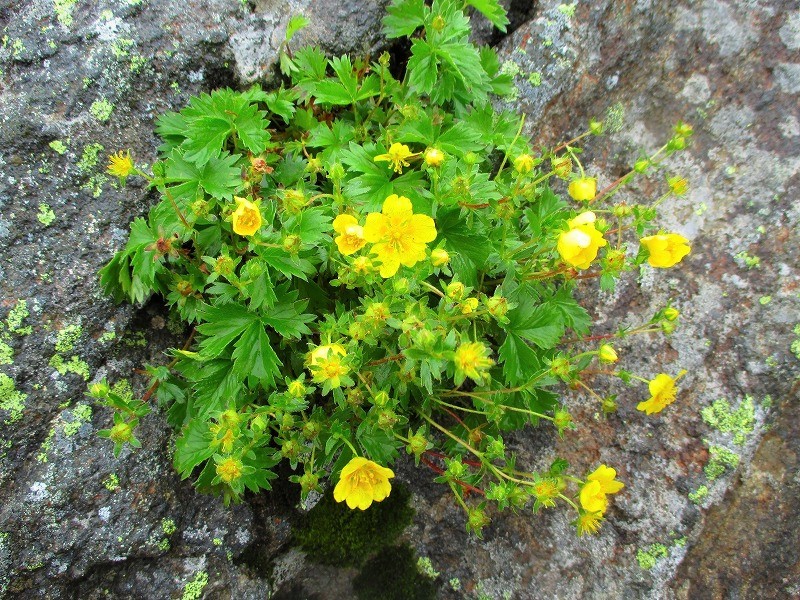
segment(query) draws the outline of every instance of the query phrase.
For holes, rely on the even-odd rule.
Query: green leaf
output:
[[[282,364],[272,347],[262,323],[257,321],[250,324],[236,343],[235,349],[232,355],[233,361],[233,368],[239,378],[244,380],[252,377],[259,381],[267,389],[275,386],[276,377],[280,376],[280,368]]]
[[[194,202],[199,196],[202,190],[215,198],[230,200],[235,192],[241,185],[241,171],[234,166],[239,159],[238,155],[230,155],[225,151],[218,157],[212,158],[201,167],[185,159],[178,148],[171,152],[166,162],[165,182],[169,184],[167,188],[175,201],[179,201],[184,204]]]
[[[289,42],[297,32],[306,27],[311,23],[304,15],[295,15],[291,17],[287,26],[285,37],[285,41]]]
[[[216,358],[254,322],[258,320],[258,315],[251,312],[245,307],[236,303],[219,306],[206,306],[198,311],[199,318],[205,322],[197,326],[197,332],[204,336],[199,345],[202,356],[206,358]]]
[[[262,321],[270,326],[283,337],[300,339],[302,335],[306,335],[312,333],[306,324],[311,322],[315,319],[315,315],[302,313],[307,305],[307,301],[297,301],[297,291],[289,292],[284,288],[282,302],[277,303],[266,315],[262,317]]]
[[[426,41],[422,39],[416,39],[412,42],[411,55],[408,61],[407,70],[409,74],[409,86],[416,92],[420,94],[430,94],[436,85],[438,73],[438,62],[436,52],[432,46]]]
[[[589,333],[591,322],[591,318],[586,310],[573,298],[572,294],[571,287],[565,285],[558,289],[553,296],[548,299],[548,304],[558,310],[562,316],[567,326],[574,330],[577,334],[582,335]]]
[[[509,300],[518,303],[518,307],[508,313],[509,322],[505,327],[507,331],[515,333],[520,337],[544,349],[551,349],[557,344],[563,335],[565,328],[564,318],[559,310],[548,304],[541,303],[529,285],[522,285],[510,295]]]
[[[183,479],[188,478],[197,466],[212,456],[215,450],[210,446],[211,436],[208,422],[204,420],[194,419],[189,421],[177,439],[175,445],[174,466]]]
[[[383,19],[384,32],[387,38],[391,39],[401,37],[410,37],[418,27],[424,26],[429,9],[425,4],[424,0],[394,0],[391,6],[387,7],[387,15]]]
[[[503,373],[508,384],[512,386],[524,384],[536,376],[542,365],[538,355],[523,339],[513,332],[509,332],[504,342],[498,350],[498,355],[503,364]]]
[[[359,429],[357,436],[358,440],[364,448],[371,459],[376,462],[382,465],[386,465],[390,464],[397,458],[398,454],[399,443],[394,437],[383,431],[379,430],[370,431],[365,428],[363,432]]]
[[[499,0],[466,0],[467,4],[473,7],[480,12],[498,29],[504,33],[507,31],[506,26],[510,23],[503,5],[500,5]]]
[[[491,252],[492,247],[477,224],[470,225],[461,217],[459,208],[440,209],[435,220],[439,238],[445,240],[445,246],[449,251],[466,256],[476,264],[478,268],[482,268]]]
[[[260,247],[257,252],[261,258],[273,268],[288,278],[296,277],[303,280],[307,280],[307,275],[316,273],[316,269],[312,263],[306,259],[291,255],[281,248]]]

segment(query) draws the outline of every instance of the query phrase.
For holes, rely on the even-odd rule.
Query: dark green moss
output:
[[[295,539],[314,561],[323,564],[338,566],[359,566],[369,557],[384,547],[392,544],[404,529],[410,524],[414,510],[409,506],[410,494],[405,487],[395,484],[389,497],[382,502],[374,503],[365,511],[349,509],[345,504],[335,502],[330,489],[320,501],[304,518],[295,532]]]
[[[353,581],[353,587],[359,600],[434,600],[437,595],[437,587],[434,581],[421,574],[418,569],[415,553],[407,544],[396,547],[386,547],[375,556],[366,562],[358,576]]]

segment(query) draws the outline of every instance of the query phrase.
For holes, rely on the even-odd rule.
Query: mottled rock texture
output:
[[[526,113],[529,132],[545,147],[582,130],[588,116],[602,116],[609,106],[623,129],[612,136],[589,141],[585,164],[603,186],[623,173],[641,153],[653,153],[679,118],[695,124],[691,148],[667,163],[668,172],[688,177],[690,192],[665,203],[661,224],[692,239],[694,252],[679,269],[631,275],[614,294],[601,294],[589,283],[584,294],[603,334],[624,320],[647,318],[670,298],[682,312],[680,327],[670,338],[631,339],[619,345],[622,367],[646,376],[688,368],[679,400],[661,415],[648,418],[633,409],[645,386],[615,387],[598,378],[597,390],[619,392],[620,412],[604,420],[591,400],[576,394],[567,398],[580,428],[557,443],[548,428],[523,432],[510,442],[526,465],[540,468],[558,454],[587,469],[601,461],[617,466],[626,485],[599,537],[575,540],[565,511],[496,516],[482,541],[466,536],[460,511],[427,473],[402,464],[397,469],[414,490],[417,516],[406,538],[439,570],[443,597],[580,598],[788,598],[800,595],[796,523],[799,516],[798,359],[789,349],[798,336],[798,208],[800,156],[800,7],[797,2],[744,0],[689,2],[607,0],[574,4],[512,1],[508,6],[528,20],[504,40],[481,28],[479,38],[497,42],[516,77],[520,95],[508,106]],[[194,92],[274,77],[276,52],[290,15],[301,12],[313,22],[297,42],[318,41],[330,52],[380,50],[378,25],[386,0],[132,1],[5,1],[1,3],[0,96],[0,318],[26,299],[32,333],[9,335],[14,362],[0,366],[25,396],[21,418],[15,422],[5,395],[0,404],[0,596],[27,598],[180,598],[189,584],[209,598],[264,598],[289,580],[290,597],[348,598],[352,573],[305,565],[301,552],[287,549],[294,497],[282,489],[229,510],[180,481],[170,465],[170,433],[157,413],[144,420],[141,451],[116,458],[94,432],[110,422],[102,408],[87,413],[84,376],[52,367],[54,354],[93,377],[130,378],[133,370],[184,338],[158,305],[116,307],[99,293],[95,272],[124,243],[128,224],[154,200],[142,186],[119,190],[102,175],[106,154],[128,146],[144,161],[153,161],[158,143],[151,130],[157,114],[181,107]],[[754,429],[739,440],[702,420],[701,410],[724,397],[734,409],[751,396]],[[638,180],[618,197],[630,203],[656,199],[665,188],[662,173]],[[705,472],[713,445],[740,454],[739,466],[710,481]],[[457,594],[446,582],[456,576],[463,585]]]

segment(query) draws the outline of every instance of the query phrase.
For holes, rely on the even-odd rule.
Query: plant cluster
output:
[[[120,447],[138,444],[133,431],[154,398],[178,432],[173,463],[184,479],[194,475],[197,486],[237,502],[246,491],[269,490],[276,464],[286,460],[304,497],[332,477],[335,499],[362,510],[391,493],[392,464],[404,450],[450,488],[465,512],[468,528],[477,533],[489,522],[488,503],[500,509],[548,508],[562,502],[575,508],[578,533],[597,531],[611,496],[622,488],[614,469],[601,464],[584,478],[570,473],[566,462],[557,458],[546,472],[528,472],[507,448],[503,436],[529,425],[550,427],[560,435],[575,426],[559,392],[565,385],[596,397],[603,412],[614,412],[617,400],[602,397],[586,383],[589,371],[648,384],[651,397],[638,407],[651,415],[675,400],[677,377],[659,373],[652,381],[613,367],[618,358],[610,340],[635,333],[672,332],[679,312],[669,305],[641,325],[590,337],[591,317],[574,297],[580,284],[612,289],[617,278],[647,262],[656,269],[673,266],[690,251],[686,238],[653,226],[660,201],[687,191],[685,179],[668,178],[666,193],[654,202],[631,205],[615,202],[616,191],[638,174],[658,169],[663,159],[686,146],[692,128],[679,122],[671,139],[652,156],[642,156],[628,173],[600,191],[581,163],[581,142],[603,133],[603,122],[591,121],[586,132],[567,142],[536,148],[524,134],[521,116],[492,106],[492,96],[508,94],[514,84],[491,48],[476,48],[469,40],[471,11],[476,8],[502,30],[508,21],[497,0],[394,0],[383,23],[386,36],[411,41],[406,71],[395,77],[388,53],[373,62],[346,56],[330,59],[314,46],[292,51],[288,44],[304,19],[292,19],[281,56],[284,85],[275,91],[223,89],[193,98],[185,109],[158,119],[161,158],[147,172],[125,151],[111,156],[108,172],[120,178],[144,177],[161,198],[146,217],[134,220],[128,243],[101,272],[102,285],[119,301],[141,302],[156,293],[191,326],[191,335],[169,364],[147,367],[152,386],[143,400],[127,401],[98,381],[89,392],[116,410],[113,428],[101,432]]]

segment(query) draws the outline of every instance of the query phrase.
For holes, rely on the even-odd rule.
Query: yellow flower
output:
[[[683,196],[688,190],[689,186],[688,182],[685,178],[678,176],[673,177],[669,177],[667,180],[671,192],[677,196]]]
[[[312,351],[308,353],[306,361],[307,365],[313,376],[313,382],[322,383],[328,382],[332,388],[341,387],[341,378],[349,373],[350,369],[348,365],[344,364],[342,359],[346,357],[346,352],[343,346],[339,344],[320,345]]]
[[[672,233],[645,237],[640,240],[641,244],[646,247],[649,253],[648,263],[653,267],[662,268],[668,268],[680,262],[684,257],[690,253],[691,249],[686,238],[678,234]]]
[[[456,368],[455,382],[458,386],[467,377],[480,384],[482,381],[486,371],[492,367],[495,363],[489,356],[490,351],[483,343],[479,342],[462,343],[455,352],[454,361]]]
[[[648,383],[649,389],[651,396],[648,400],[641,402],[637,405],[637,409],[644,412],[648,415],[661,412],[667,406],[674,402],[677,392],[675,384],[687,371],[683,369],[674,379],[668,375],[663,373],[658,375]]]
[[[607,244],[601,232],[597,231],[594,224],[596,219],[594,212],[588,211],[580,214],[568,222],[569,231],[561,233],[558,240],[557,249],[562,259],[568,264],[581,269],[587,269],[596,257],[599,249]]]
[[[584,510],[591,512],[598,512],[602,515],[607,508],[608,504],[607,496],[603,489],[602,484],[598,481],[592,480],[586,482],[582,487],[579,495],[580,503]]]
[[[385,278],[393,276],[399,268],[400,264],[410,267],[425,258],[426,244],[433,241],[437,234],[433,219],[426,215],[413,214],[411,201],[406,197],[392,194],[384,201],[381,213],[371,213],[367,215],[366,222],[363,229],[364,239],[373,244],[371,251],[381,262],[380,275]]]
[[[240,460],[230,457],[216,464],[216,473],[219,478],[226,483],[230,483],[241,477],[242,473],[242,468],[243,466]]]
[[[363,229],[353,215],[341,214],[336,217],[333,222],[333,230],[340,234],[334,239],[341,254],[348,255],[355,253],[365,245],[366,241],[363,236]]]
[[[467,298],[461,303],[460,308],[462,314],[467,315],[473,313],[479,305],[479,300],[476,298]]]
[[[601,362],[610,363],[614,363],[618,361],[618,356],[614,348],[609,344],[602,344],[599,349],[598,356]]]
[[[374,501],[379,502],[388,497],[391,491],[390,479],[394,477],[394,473],[391,469],[383,467],[372,461],[362,457],[355,457],[342,469],[339,481],[334,489],[334,499],[338,502],[346,501],[348,508],[366,510]]]
[[[416,153],[412,153],[407,145],[397,143],[393,143],[386,154],[382,154],[374,157],[374,161],[386,161],[392,163],[393,168],[396,173],[402,173],[402,168],[409,166],[408,158],[416,156]]]
[[[450,255],[445,249],[441,248],[436,248],[431,253],[431,261],[434,267],[442,267],[450,262]]]
[[[236,234],[244,236],[251,236],[262,226],[262,219],[259,208],[256,204],[244,198],[235,196],[234,199],[238,204],[232,215],[233,230]]]
[[[125,152],[119,151],[117,153],[109,156],[109,162],[107,168],[107,172],[111,175],[124,179],[131,175],[136,170],[129,150]]]
[[[616,470],[605,465],[601,464],[596,470],[587,476],[587,481],[596,481],[600,484],[602,491],[606,494],[615,494],[624,488],[624,484],[616,480]]]
[[[535,164],[533,157],[527,154],[523,154],[514,159],[514,167],[517,172],[521,174],[529,173],[533,168]]]
[[[424,158],[425,162],[428,166],[436,168],[440,166],[443,162],[445,157],[444,153],[440,150],[435,148],[428,148],[424,154]]]
[[[596,195],[596,178],[582,177],[571,181],[568,187],[568,194],[574,199],[580,201],[590,201],[594,199]]]
[[[580,511],[578,518],[571,523],[576,527],[578,536],[582,536],[586,534],[595,534],[600,528],[603,517],[601,512],[594,512]]]

